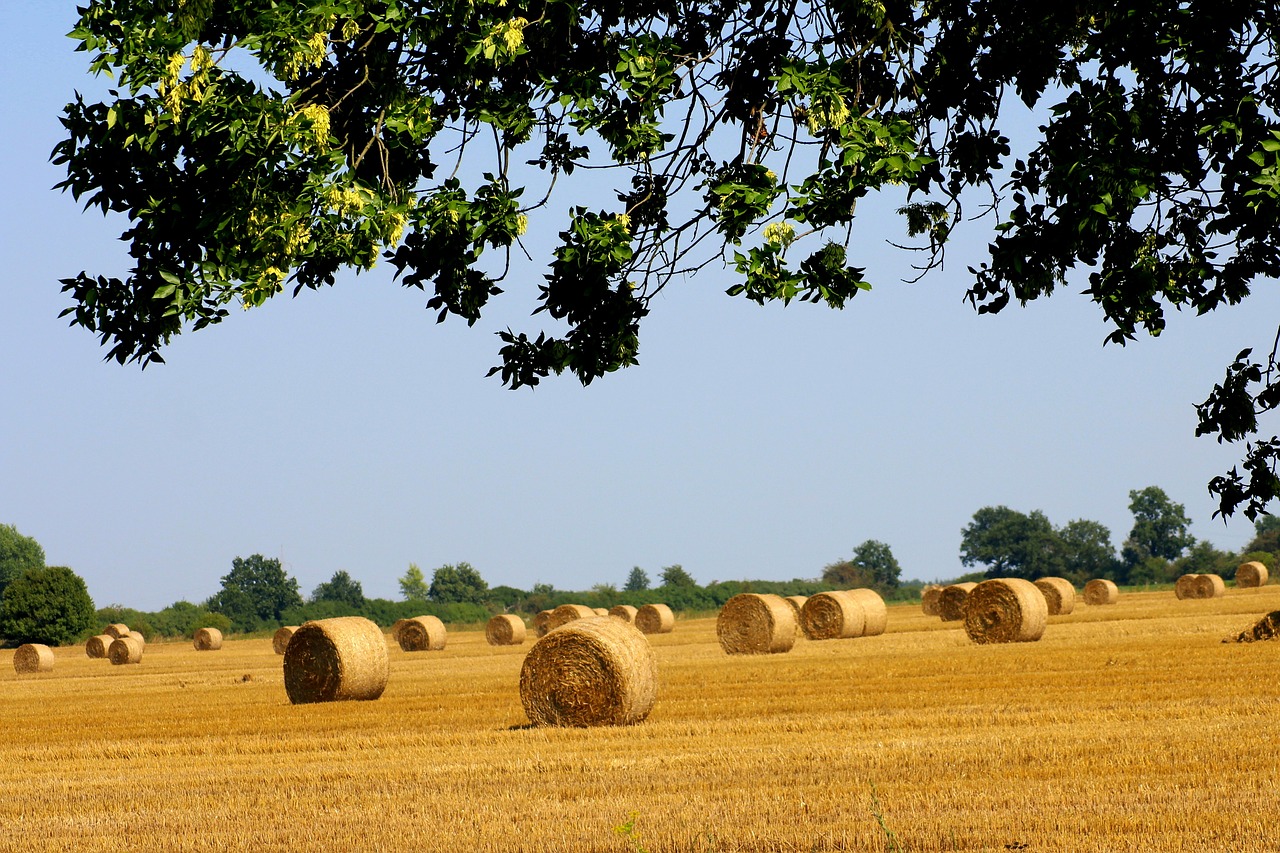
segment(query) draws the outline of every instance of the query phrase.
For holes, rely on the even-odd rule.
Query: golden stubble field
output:
[[[490,648],[480,632],[451,633],[446,651],[408,654],[392,646],[390,685],[379,701],[291,707],[270,639],[228,641],[220,652],[197,652],[188,644],[152,644],[136,667],[87,659],[79,647],[57,649],[53,673],[18,676],[6,650],[0,660],[0,850],[71,850],[800,851],[1262,851],[1280,846],[1275,814],[1280,762],[1280,642],[1224,644],[1219,641],[1280,606],[1280,587],[1273,586],[1206,601],[1176,601],[1172,592],[1126,594],[1118,604],[1053,618],[1041,642],[1002,646],[973,646],[959,625],[923,616],[915,606],[891,606],[886,635],[845,641],[805,642],[786,655],[727,658],[716,644],[713,619],[679,621],[673,634],[651,638],[660,664],[660,699],[647,723],[624,729],[565,730],[528,728],[516,687],[525,647]],[[631,836],[614,830],[635,815]]]

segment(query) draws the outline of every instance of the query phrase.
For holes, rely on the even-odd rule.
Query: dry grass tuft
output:
[[[380,628],[372,621],[362,617],[341,617],[308,622],[297,628],[285,652],[283,663],[285,688],[291,703],[298,704],[352,700],[375,700],[383,694],[389,677],[389,660],[385,638]]]
[[[717,638],[723,651],[728,654],[772,654],[789,652],[794,646],[798,631],[794,604],[776,595],[744,593],[731,597],[719,613],[716,623]]]
[[[223,639],[223,635],[219,629],[208,627],[203,627],[196,630],[193,638],[194,648],[198,651],[213,651],[222,649]]]
[[[142,658],[144,647],[142,643],[126,635],[126,636],[114,639],[108,648],[108,658],[113,665],[139,664]]]
[[[627,605],[616,605],[607,612],[612,617],[617,618],[629,623],[633,623],[638,610],[635,606]]]
[[[1269,577],[1268,569],[1262,562],[1250,561],[1242,564],[1236,569],[1235,580],[1237,588],[1256,588],[1267,585]]]
[[[1093,579],[1086,583],[1083,593],[1085,605],[1112,605],[1117,603],[1119,598],[1119,589],[1113,581],[1106,579]]]
[[[1032,582],[1017,578],[987,580],[978,584],[968,595],[965,602],[965,631],[972,641],[979,644],[989,644],[1037,641],[1041,638],[1047,625],[1048,607],[1044,594]]]
[[[1039,589],[1044,596],[1050,616],[1065,615],[1071,614],[1074,610],[1076,594],[1074,586],[1068,580],[1058,577],[1045,577],[1034,581],[1034,585]]]
[[[94,659],[106,659],[111,642],[116,638],[104,634],[92,637],[87,641],[85,647],[87,657]]]
[[[400,621],[395,639],[402,650],[408,652],[437,651],[445,649],[447,638],[446,626],[439,618],[432,615],[424,615]]]
[[[675,617],[669,606],[659,603],[657,604],[646,604],[637,611],[634,621],[635,626],[644,634],[664,634],[673,632],[675,621]]]
[[[978,585],[974,582],[962,582],[944,587],[938,602],[939,615],[943,621],[960,621],[964,619],[964,602],[970,592]]]
[[[863,636],[866,623],[866,612],[861,602],[847,591],[825,591],[809,597],[802,610],[802,628],[806,637],[811,640],[845,639]]]
[[[17,673],[28,673],[49,672],[53,671],[55,658],[51,649],[46,645],[42,644],[28,643],[18,647],[14,653],[13,662],[14,668]]]
[[[649,643],[637,628],[619,619],[594,617],[574,621],[551,632],[535,643],[524,660],[519,683],[521,702],[530,720],[536,725],[582,727],[635,724],[643,721],[654,707],[657,694],[657,663]]]
[[[274,633],[272,640],[272,645],[274,653],[278,655],[283,655],[293,634],[296,632],[299,626],[283,626]]]
[[[526,639],[526,627],[521,617],[514,614],[499,614],[492,617],[486,625],[485,634],[486,641],[489,645],[498,646],[521,645]]]

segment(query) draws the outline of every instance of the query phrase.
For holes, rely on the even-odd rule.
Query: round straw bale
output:
[[[514,614],[499,614],[492,617],[486,625],[485,636],[489,645],[522,645],[526,636],[526,627],[522,619]]]
[[[1196,597],[1195,590],[1195,581],[1199,576],[1198,574],[1191,573],[1182,575],[1175,581],[1175,595],[1178,600],[1193,599]]]
[[[717,636],[722,649],[728,654],[772,654],[789,652],[795,644],[798,627],[793,604],[776,595],[744,593],[729,598],[719,613],[716,625]]]
[[[672,632],[675,624],[675,617],[669,606],[665,604],[659,603],[655,604],[647,604],[639,608],[634,619],[635,626],[644,634],[663,634]]]
[[[1098,578],[1091,580],[1085,584],[1083,594],[1085,605],[1104,605],[1115,604],[1118,600],[1119,591],[1115,583],[1111,580]]]
[[[1195,599],[1210,599],[1223,597],[1225,590],[1225,584],[1221,576],[1214,574],[1200,574],[1195,579],[1193,588]]]
[[[539,638],[546,635],[550,629],[550,620],[553,610],[551,609],[545,609],[537,613],[533,618],[532,623],[536,636]]]
[[[530,720],[537,725],[582,727],[635,724],[644,720],[652,710],[657,694],[657,666],[655,657],[646,638],[636,627],[619,619],[594,617],[572,621],[549,633],[534,644],[523,662],[519,685],[522,704]]]
[[[610,616],[621,619],[626,622],[633,623],[638,610],[635,606],[627,605],[616,605],[608,611]]]
[[[306,622],[295,631],[284,654],[283,663],[285,689],[292,704],[353,700],[375,700],[383,694],[389,677],[389,659],[385,637],[377,624],[363,617],[352,616]]]
[[[296,632],[299,626],[283,626],[274,633],[272,640],[273,651],[279,655],[283,655],[293,634]]]
[[[878,593],[868,588],[857,588],[846,592],[862,605],[864,612],[864,626],[861,636],[877,636],[883,634],[887,626],[887,609],[884,601]]]
[[[102,633],[116,639],[117,638],[128,636],[130,632],[128,626],[122,623],[114,623],[106,626]]]
[[[195,649],[199,651],[212,651],[221,649],[223,640],[223,636],[220,630],[212,627],[202,627],[195,631],[193,639]]]
[[[809,597],[802,609],[801,623],[805,636],[812,640],[842,639],[862,636],[865,628],[866,614],[862,603],[846,591],[826,591]]]
[[[432,615],[424,615],[404,620],[396,638],[401,649],[410,652],[444,650],[446,643],[446,629],[444,624],[439,618]]]
[[[108,635],[105,634],[92,637],[86,642],[86,653],[87,657],[97,659],[103,659],[107,658],[109,647],[115,638]]]
[[[584,618],[592,618],[596,616],[594,610],[584,605],[574,604],[562,604],[553,609],[547,623],[548,632],[570,622]]]
[[[597,616],[608,616],[610,611],[606,608],[597,608],[593,608],[593,613]]]
[[[964,604],[966,633],[974,643],[987,644],[1036,641],[1040,639],[1047,625],[1048,607],[1045,596],[1032,582],[1017,578],[984,580],[968,593]]]
[[[922,588],[922,610],[924,614],[928,616],[940,616],[940,600],[943,589],[942,586],[935,584],[929,584]]]
[[[144,647],[142,643],[127,635],[113,640],[108,650],[108,658],[113,665],[136,664],[141,662]]]
[[[28,643],[20,646],[15,650],[13,661],[15,672],[22,673],[51,672],[54,667],[54,654],[48,646],[43,644]]]
[[[962,582],[945,586],[940,595],[938,603],[939,615],[943,621],[960,621],[964,619],[964,603],[967,595],[978,585],[974,582]]]
[[[145,636],[140,632],[136,630],[130,630],[127,635],[129,636],[141,643],[145,648],[146,642]]]
[[[1050,616],[1071,614],[1074,609],[1076,595],[1074,587],[1069,580],[1059,577],[1046,577],[1035,580],[1034,584],[1044,595]]]
[[[1254,588],[1266,585],[1269,577],[1268,569],[1262,562],[1250,561],[1242,564],[1237,568],[1235,576],[1236,586],[1240,588]]]
[[[803,607],[807,600],[808,596],[797,595],[784,597],[784,600],[792,607],[798,630],[802,622],[802,613]]]

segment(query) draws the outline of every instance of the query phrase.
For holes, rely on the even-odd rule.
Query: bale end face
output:
[[[1067,615],[1073,613],[1075,601],[1075,590],[1070,581],[1059,577],[1046,577],[1034,581],[1035,585],[1044,595],[1050,616]]]
[[[127,636],[114,639],[108,650],[108,657],[112,665],[140,664],[143,653],[143,644],[131,637]]]
[[[718,616],[716,626],[718,640],[725,654],[775,654],[789,652],[794,645],[798,631],[794,604],[775,595],[746,593],[734,596],[727,601]]]
[[[498,614],[491,618],[486,625],[485,633],[488,644],[496,646],[521,645],[526,639],[526,628],[522,618],[513,614]]]
[[[810,640],[848,639],[863,636],[867,621],[867,614],[862,602],[848,591],[825,591],[809,597],[801,610],[801,626],[806,637]]]
[[[591,618],[597,615],[593,609],[584,605],[574,604],[562,604],[553,609],[546,623],[547,631],[553,630],[578,619]]]
[[[661,634],[670,633],[674,630],[675,620],[674,615],[669,606],[662,604],[648,604],[640,607],[635,616],[634,624],[643,634]]]
[[[193,639],[194,648],[199,651],[213,651],[221,649],[223,641],[223,635],[219,629],[209,627],[205,627],[196,630]]]
[[[362,617],[341,617],[304,623],[293,635],[284,654],[283,664],[285,689],[292,704],[356,700],[375,700],[383,694],[389,677],[389,659],[385,637],[375,623]]]
[[[13,661],[15,672],[22,674],[30,673],[51,672],[54,667],[54,654],[48,645],[30,643],[21,645],[15,651]]]
[[[969,593],[978,585],[974,582],[962,582],[944,587],[938,598],[938,614],[943,621],[962,621],[964,617],[964,603]]]
[[[283,655],[293,634],[296,632],[299,626],[283,626],[274,633],[272,640],[273,652],[278,655]]]
[[[109,647],[115,638],[108,635],[105,634],[92,637],[86,642],[86,656],[92,659],[106,659]]]
[[[1269,571],[1263,563],[1255,561],[1250,561],[1240,565],[1237,569],[1235,579],[1237,588],[1256,588],[1267,585],[1269,577]]]
[[[1084,600],[1086,605],[1108,605],[1117,603],[1119,594],[1117,585],[1112,581],[1107,579],[1093,579],[1086,584],[1084,590]]]
[[[444,623],[437,617],[430,615],[425,615],[400,621],[398,631],[395,635],[401,649],[408,652],[431,651],[444,650],[447,640],[447,633]]]
[[[1047,626],[1048,608],[1044,595],[1034,584],[1023,579],[1008,578],[984,581],[976,586],[967,596],[964,604],[966,633],[974,643],[987,644],[1038,641]]]

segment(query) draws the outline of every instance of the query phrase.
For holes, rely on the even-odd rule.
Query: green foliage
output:
[[[0,635],[15,644],[38,643],[49,645],[63,645],[78,642],[94,625],[96,620],[95,609],[83,580],[67,567],[41,567],[28,570],[8,584],[0,598]]]
[[[329,580],[318,585],[313,592],[311,598],[313,602],[324,601],[343,602],[358,608],[364,603],[365,599],[361,584],[350,577],[349,573],[344,570],[338,570]]]
[[[416,564],[410,563],[407,571],[398,581],[402,597],[405,601],[425,601],[429,595],[429,589],[422,571]]]
[[[1062,564],[1061,575],[1078,587],[1095,578],[1118,579],[1121,568],[1116,556],[1109,529],[1099,522],[1081,519],[1069,522],[1057,531]]]
[[[27,570],[45,568],[45,554],[42,547],[35,539],[23,535],[12,525],[0,524],[0,595],[7,585]]]
[[[899,586],[901,569],[889,546],[877,540],[866,540],[855,548],[852,559],[839,561],[825,567],[821,576],[824,582],[839,589],[870,588],[883,592],[891,592]]]
[[[974,514],[973,521],[962,531],[961,548],[961,562],[966,566],[987,565],[986,578],[1015,577],[1029,579],[1060,575],[1064,569],[1059,537],[1046,516],[1038,510],[1025,514],[1003,506],[981,508]]]
[[[1255,536],[1244,548],[1244,552],[1267,552],[1273,554],[1280,552],[1280,516],[1267,514],[1257,519],[1255,523]]]
[[[1138,563],[1127,568],[1127,575],[1124,582],[1130,585],[1140,585],[1163,584],[1174,582],[1181,573],[1177,569],[1176,564],[1162,557],[1156,556],[1149,556],[1141,559]]]
[[[1162,489],[1151,486],[1144,489],[1130,491],[1130,510],[1134,516],[1134,525],[1123,547],[1123,556],[1126,564],[1133,566],[1152,556],[1169,561],[1177,560],[1197,540],[1187,532],[1192,521],[1186,516],[1183,505],[1171,501]]]
[[[213,627],[225,633],[232,631],[232,624],[230,618],[223,614],[213,612],[201,606],[185,601],[178,601],[155,613],[144,615],[158,636],[177,638],[190,638],[199,627]],[[125,619],[125,623],[133,627],[133,623]]]
[[[636,592],[647,590],[650,585],[650,579],[647,573],[638,566],[634,566],[630,572],[623,588],[626,592]]]
[[[222,578],[222,589],[204,604],[207,610],[225,615],[229,619],[234,630],[245,632],[278,627],[284,623],[281,618],[284,611],[302,603],[297,580],[286,575],[279,560],[255,554],[247,558],[234,557],[232,571]]]
[[[488,586],[476,569],[466,562],[461,562],[455,565],[447,564],[435,570],[429,590],[429,597],[431,601],[443,603],[468,603],[481,604],[487,599]]]
[[[675,564],[663,568],[658,575],[662,582],[661,586],[666,588],[679,587],[693,587],[697,586],[696,580],[679,564]]]

